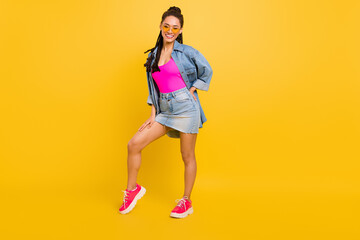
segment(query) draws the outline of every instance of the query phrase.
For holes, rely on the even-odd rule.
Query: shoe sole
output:
[[[122,211],[119,210],[120,213],[123,214],[129,213],[135,206],[138,200],[142,198],[146,192],[146,189],[143,187],[141,187],[141,189],[138,194],[137,194],[132,202],[128,207],[128,208]]]
[[[180,213],[182,214],[172,212],[170,215],[171,217],[178,218],[184,218],[188,215],[192,214],[193,212],[193,207],[190,208],[186,211],[184,213]]]

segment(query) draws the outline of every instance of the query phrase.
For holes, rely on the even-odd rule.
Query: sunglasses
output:
[[[166,25],[164,25],[163,24],[162,29],[166,32],[170,30],[170,26]],[[178,31],[179,33],[180,28],[176,27],[174,28],[172,28],[172,32],[176,34]]]

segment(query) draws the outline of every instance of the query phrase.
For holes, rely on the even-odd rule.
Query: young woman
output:
[[[170,7],[162,16],[159,35],[155,47],[145,52],[149,52],[146,64],[147,78],[149,93],[146,103],[152,107],[151,115],[139,129],[128,143],[128,179],[127,188],[124,192],[124,196],[122,205],[119,211],[123,214],[130,212],[135,206],[137,201],[145,194],[146,190],[143,186],[139,185],[136,181],[141,162],[141,152],[147,145],[165,134],[172,138],[180,138],[180,143],[182,158],[185,165],[185,190],[182,198],[175,200],[177,204],[170,214],[171,217],[182,218],[193,212],[192,203],[190,199],[191,192],[195,181],[196,172],[197,168],[195,156],[195,146],[197,134],[205,121],[207,121],[199,100],[197,89],[205,91],[208,91],[210,81],[212,77],[212,69],[203,55],[196,49],[188,45],[182,44],[183,39],[182,35],[184,20],[181,11],[178,7]]]

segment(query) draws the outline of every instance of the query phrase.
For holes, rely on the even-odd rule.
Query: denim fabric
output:
[[[160,113],[156,115],[155,120],[156,121],[164,125],[173,128],[167,132],[167,136],[174,138],[180,138],[180,132],[189,133],[199,133],[200,117],[200,107],[187,88],[188,87],[184,87],[175,91],[167,93],[160,93],[159,103],[160,107]]]
[[[208,91],[210,82],[213,74],[213,71],[209,63],[203,55],[199,51],[192,47],[188,45],[182,44],[175,40],[173,50],[171,56],[176,64],[179,70],[182,77],[185,82],[187,89],[193,87],[198,88],[193,92],[198,101],[200,108],[200,112],[201,120],[199,128],[203,128],[203,123],[207,121],[207,119],[200,103],[200,100],[197,91],[197,89],[204,91]],[[154,104],[156,111],[156,115],[160,113],[160,109],[159,102],[160,93],[158,88],[156,84],[151,75],[151,72],[147,72],[147,78],[149,94],[147,100],[147,104],[150,105]],[[153,53],[155,57],[158,47],[156,47]],[[151,64],[153,64],[155,58],[154,58]],[[151,52],[147,55],[150,56]]]

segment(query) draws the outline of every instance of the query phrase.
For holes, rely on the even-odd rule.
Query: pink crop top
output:
[[[159,66],[160,70],[160,72],[156,72],[152,73],[152,76],[156,83],[159,88],[160,93],[167,93],[186,87],[186,85],[174,60],[171,58],[166,64]]]

